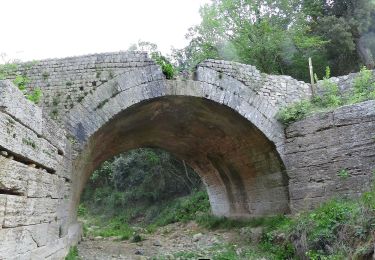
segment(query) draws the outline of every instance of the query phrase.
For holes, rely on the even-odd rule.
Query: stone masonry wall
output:
[[[42,89],[43,95],[40,105],[43,109],[44,113],[49,115],[51,118],[60,120],[64,114],[82,100],[87,94],[92,93],[95,89],[118,75],[135,68],[146,67],[155,63],[148,58],[147,54],[143,52],[120,52],[118,53],[109,53],[97,54],[59,59],[52,59],[19,64],[15,72],[8,77],[13,80],[17,75],[25,75],[30,81],[27,88],[33,89],[38,87]]]
[[[302,81],[299,81],[289,76],[281,75],[270,75],[262,73],[253,66],[235,62],[215,60],[207,60],[198,65],[200,67],[205,68],[209,68],[231,77],[241,82],[246,86],[253,90],[261,98],[265,98],[273,105],[278,108],[302,98],[306,98],[310,96],[310,88],[308,84]]]
[[[354,197],[358,196],[363,192],[369,190],[373,182],[373,176],[375,169],[375,101],[368,101],[354,105],[341,107],[331,112],[314,115],[291,125],[286,130],[286,162],[289,178],[290,205],[293,213],[308,208],[312,208],[331,197],[342,196]]]
[[[54,123],[43,117],[40,109],[26,99],[18,89],[8,81],[0,81],[0,259],[62,259],[66,253],[70,244],[78,240],[80,225],[69,225],[68,205],[70,190],[70,157],[69,144],[65,137],[65,131],[61,129]]]
[[[51,117],[60,121],[65,117],[68,133],[83,144],[102,129],[109,131],[102,136],[103,140],[120,137],[126,127],[120,127],[118,133],[113,136],[113,129],[102,127],[112,122],[116,115],[137,104],[159,98],[172,105],[178,99],[183,100],[182,96],[199,98],[205,102],[211,101],[231,109],[250,122],[260,137],[270,142],[270,149],[276,162],[281,158],[285,165],[286,173],[280,159],[281,171],[277,170],[277,177],[287,174],[289,178],[289,186],[285,185],[285,195],[282,199],[288,207],[288,198],[292,212],[314,207],[326,199],[336,196],[357,196],[371,187],[375,165],[375,101],[369,101],[354,105],[341,107],[334,111],[315,115],[293,124],[286,129],[274,118],[279,109],[285,105],[310,96],[310,85],[287,76],[267,75],[259,72],[255,67],[232,62],[209,60],[200,64],[194,81],[167,81],[157,66],[142,52],[120,52],[50,60],[21,64],[9,78],[13,79],[18,75],[25,75],[30,79],[29,88],[41,87],[43,94],[41,108],[26,100],[23,94],[9,81],[0,81],[0,259],[63,259],[70,245],[76,243],[80,236],[80,225],[76,223],[75,214],[83,179],[79,172],[73,176],[72,161],[80,150],[73,151],[64,128],[49,118]],[[242,191],[255,183],[263,194],[269,193],[279,199],[277,194],[266,185],[274,185],[272,179],[263,174],[268,171],[256,169],[257,182],[246,182],[246,170],[240,177],[233,194],[242,190],[237,188],[245,182]],[[259,161],[255,154],[262,151],[263,145],[255,145],[253,154],[249,157],[245,148],[242,157],[231,151],[223,153],[224,160],[233,155],[233,161],[249,162],[249,158]],[[244,142],[245,138],[253,138],[248,134],[240,134],[237,139],[228,133],[228,144],[233,144],[235,139],[254,146],[254,139]],[[341,90],[350,89],[354,76],[338,78]],[[191,110],[177,102],[175,113],[179,115]],[[92,170],[83,155],[82,166],[89,176]],[[234,130],[238,129],[238,124],[228,121],[223,128],[231,126]],[[99,145],[95,152],[102,153],[100,145],[104,143],[97,139],[91,143]],[[191,148],[196,135],[191,133],[192,141],[186,142],[186,148]],[[267,203],[265,194],[257,203],[261,206]],[[263,152],[265,157],[269,165],[271,153]],[[277,211],[278,200],[268,208]],[[225,196],[217,193],[218,206]],[[156,124],[140,119],[151,124],[147,129],[155,129]],[[166,134],[165,128],[160,128],[161,138]],[[206,115],[210,120],[215,118],[211,112]],[[212,141],[221,136],[213,134]],[[125,123],[130,116],[122,118]],[[222,144],[222,139],[213,143]],[[249,202],[255,196],[249,196]]]
[[[285,141],[284,130],[284,126],[276,119],[276,115],[281,108],[289,104],[302,99],[308,99],[311,95],[310,86],[304,82],[293,79],[289,76],[277,75],[269,75],[262,73],[253,66],[234,62],[215,60],[208,60],[199,64],[196,74],[196,79],[204,84],[210,84],[216,87],[208,96],[219,95],[220,102],[238,111],[263,132],[276,146],[281,158],[284,154],[284,145]]]

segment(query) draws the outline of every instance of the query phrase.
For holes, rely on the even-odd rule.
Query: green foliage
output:
[[[231,219],[224,217],[220,217],[214,216],[210,214],[201,214],[196,217],[196,222],[201,226],[210,229],[228,229],[246,227],[256,227],[261,226],[267,229],[275,229],[276,227],[280,227],[289,224],[289,219],[284,216],[280,215],[274,216],[272,217],[256,218],[244,220],[238,219]]]
[[[82,196],[82,203],[90,214],[97,215],[103,215],[109,218],[120,216],[130,222],[142,217],[145,224],[149,224],[154,223],[162,211],[167,207],[185,207],[189,207],[183,205],[190,204],[183,199],[174,201],[176,198],[185,197],[201,187],[201,181],[198,175],[188,166],[168,153],[157,149],[137,149],[117,157],[109,161],[104,162],[101,167],[93,173],[88,183]],[[203,204],[203,200],[200,196],[207,196],[199,193],[192,203],[202,203],[202,207],[205,206],[209,207],[208,200]]]
[[[158,46],[155,44],[150,42],[144,41],[140,41],[136,44],[132,44],[128,49],[130,51],[142,51],[147,52],[150,56],[155,62],[157,64],[161,67],[163,73],[166,77],[168,79],[173,79],[176,73],[176,69],[175,68],[168,58],[163,55],[162,55],[160,51],[158,51]]]
[[[334,108],[339,106],[343,104],[342,98],[340,94],[339,88],[337,84],[330,80],[330,76],[331,72],[329,67],[326,67],[326,74],[324,78],[321,87],[321,91],[324,92],[320,95],[315,96],[312,101],[315,106],[322,108]]]
[[[18,67],[18,65],[14,63],[8,63],[4,64],[0,64],[0,80],[2,80],[7,79],[10,75],[14,74]]]
[[[306,117],[311,111],[312,106],[311,102],[306,100],[302,100],[302,101],[297,102],[283,108],[278,112],[277,117],[279,121],[286,125],[290,124],[291,123],[302,119]]]
[[[316,247],[320,247],[325,244],[330,244],[335,241],[336,237],[336,232],[340,225],[347,223],[353,217],[358,213],[358,209],[355,204],[349,201],[341,200],[333,200],[323,204],[323,205],[317,209],[301,217],[298,221],[294,231],[298,233],[302,231],[307,233],[308,242],[312,243]]]
[[[358,103],[367,100],[375,99],[375,82],[373,76],[372,71],[363,67],[354,80],[353,91],[349,93],[349,96],[342,96],[337,84],[330,80],[330,68],[326,67],[325,76],[321,82],[319,92],[321,92],[310,101],[304,100],[293,103],[281,109],[280,110],[277,115],[277,119],[284,124],[287,125],[293,122],[300,120],[313,113],[317,112],[330,110],[342,105]],[[318,81],[316,74],[314,79]]]
[[[14,78],[13,83],[22,91],[26,91],[26,87],[27,85],[30,81],[27,76],[17,75],[15,79]]]
[[[351,103],[356,103],[361,102],[366,100],[375,99],[375,82],[373,74],[371,70],[366,69],[366,67],[362,67],[359,73],[355,79],[354,80],[354,86],[353,84],[354,89],[353,93],[350,98],[349,101]]]
[[[311,33],[311,29],[306,22],[306,18],[294,1],[252,1],[230,0],[218,0],[206,5],[201,9],[202,22],[197,26],[190,29],[188,35],[190,42],[186,48],[174,51],[174,56],[181,70],[192,69],[201,61],[208,58],[231,60],[254,65],[263,72],[275,74],[288,74],[300,79],[308,80],[307,57],[313,57],[315,64],[326,64],[324,47],[327,42],[318,36]]]
[[[26,98],[32,102],[36,104],[39,104],[40,100],[42,96],[42,92],[40,88],[35,88],[30,94],[26,94]]]
[[[128,225],[127,220],[121,217],[116,217],[106,221],[106,220],[103,219],[97,220],[93,223],[97,224],[96,228],[89,231],[88,230],[88,235],[94,236],[109,237],[118,237],[122,240],[127,240],[131,238],[134,233],[134,230]]]
[[[173,204],[167,206],[159,215],[156,219],[154,223],[158,226],[163,226],[171,223],[180,222],[186,222],[190,220],[195,220],[201,215],[207,214],[210,210],[210,206],[207,193],[204,191],[198,191],[187,197],[176,200]]]
[[[16,76],[13,81],[13,82],[24,94],[26,98],[36,104],[38,104],[39,103],[42,96],[42,92],[40,88],[35,88],[31,91],[27,91],[27,87],[30,82],[30,80],[27,76],[23,75],[16,75]],[[9,64],[6,64],[0,65],[0,80],[9,78],[10,77],[14,74],[18,68],[18,64],[7,63]]]
[[[159,66],[160,64],[163,73],[166,77],[168,79],[173,79],[175,74],[176,74],[176,71],[174,67],[168,59],[159,52],[153,52],[152,54],[151,52],[151,57]]]
[[[344,179],[348,178],[350,176],[348,171],[346,169],[342,169],[344,170],[340,170],[338,173],[338,176]]]
[[[360,256],[362,245],[367,243],[371,236],[375,226],[375,186],[371,191],[364,193],[360,198],[355,200],[339,199],[334,199],[325,203],[318,208],[310,212],[307,212],[295,218],[289,230],[289,237],[300,237],[305,233],[308,250],[307,255],[312,259],[353,259],[349,256]]]
[[[351,73],[362,63],[369,68],[374,68],[374,57],[375,43],[373,33],[375,29],[375,6],[374,1],[363,0],[305,1],[288,1],[282,0],[270,1],[214,0],[200,9],[201,23],[188,31],[187,38],[190,42],[184,49],[172,51],[180,70],[192,70],[200,62],[208,58],[229,60],[254,65],[263,72],[275,74],[287,74],[299,79],[309,81],[307,58],[311,57],[314,63],[314,68],[318,75],[323,75],[325,66],[330,65],[335,76]]]
[[[313,34],[320,36],[329,43],[325,47],[327,59],[335,75],[341,75],[346,74],[358,68],[361,63],[369,67],[374,67],[374,58],[373,60],[374,51],[371,47],[373,41],[373,37],[367,37],[374,29],[373,25],[375,10],[375,5],[374,1],[362,0],[335,0],[333,1],[303,1],[303,10],[308,16],[307,24],[310,26]]]
[[[72,246],[74,247],[71,247],[68,254],[65,258],[65,260],[78,260],[80,259],[78,255],[78,248],[76,246]]]
[[[82,204],[80,204],[78,208],[78,212],[77,213],[79,217],[83,217],[87,214],[87,210],[85,206]]]

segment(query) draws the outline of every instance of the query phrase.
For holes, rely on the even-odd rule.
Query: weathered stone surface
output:
[[[4,229],[0,229],[0,256],[3,259],[17,259],[18,255],[22,255],[26,254],[32,250],[37,248],[37,244],[34,240],[30,231],[22,226],[18,228]],[[24,258],[27,259],[29,258]]]
[[[20,122],[27,127],[38,133],[42,133],[42,113],[41,109],[34,105],[24,97],[23,93],[17,88],[8,80],[0,80],[0,105],[1,111],[13,116],[16,120]]]
[[[373,182],[373,172],[375,168],[375,101],[368,101],[354,105],[342,107],[332,112],[315,115],[293,124],[286,129],[286,164],[290,178],[289,183],[290,200],[292,211],[296,212],[302,209],[313,208],[330,197],[339,196],[355,197],[368,190]]]
[[[29,197],[40,198],[46,197],[57,198],[61,198],[64,196],[65,188],[65,180],[54,174],[50,174],[44,170],[32,168],[22,163],[12,160],[0,156],[0,190],[22,195]]]
[[[95,168],[103,161],[123,151],[148,146],[164,148],[189,163],[206,183],[213,214],[234,217],[262,216],[289,212],[289,207],[295,212],[316,206],[331,196],[358,196],[369,188],[375,163],[375,101],[340,108],[335,111],[315,115],[292,125],[286,129],[276,120],[275,115],[282,106],[310,97],[309,85],[286,76],[265,75],[254,67],[233,62],[209,60],[199,64],[194,80],[165,80],[160,68],[142,52],[100,54],[42,61],[31,64],[21,64],[11,79],[20,73],[28,76],[31,81],[30,88],[41,87],[44,94],[40,109],[25,99],[22,93],[8,81],[0,81],[0,259],[63,259],[71,244],[78,243],[82,229],[76,222],[77,207],[85,182]],[[337,79],[343,92],[350,90],[354,77]]]
[[[61,157],[58,153],[57,148],[47,141],[45,139],[41,138],[34,132],[28,128],[16,121],[10,116],[6,114],[0,112],[0,147],[3,147],[11,151],[18,156],[25,158],[34,162],[37,162],[47,168],[47,169],[56,170],[59,163]]]
[[[50,222],[55,219],[58,202],[58,200],[49,198],[29,198],[21,196],[7,195],[6,198],[6,205],[3,223],[3,228],[7,228],[21,226],[31,225]]]

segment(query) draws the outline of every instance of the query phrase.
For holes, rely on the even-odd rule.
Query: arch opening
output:
[[[238,218],[263,216],[289,212],[289,203],[288,180],[283,163],[274,144],[254,125],[231,108],[203,98],[183,96],[164,96],[143,101],[124,110],[112,118],[89,138],[85,146],[74,162],[73,195],[72,212],[76,212],[82,190],[91,173],[103,162],[125,151],[143,147],[159,148],[167,151],[189,164],[200,176],[207,189],[212,210],[214,215]]]
[[[80,200],[79,214],[86,223],[93,219],[101,219],[106,224],[110,219],[117,220],[130,225],[143,226],[154,224],[162,225],[176,222],[181,215],[177,216],[171,213],[171,207],[180,212],[185,212],[184,218],[194,218],[197,211],[201,214],[211,213],[207,195],[200,177],[189,165],[163,150],[151,148],[139,148],[121,154],[103,163],[99,168],[94,171],[85,187]]]

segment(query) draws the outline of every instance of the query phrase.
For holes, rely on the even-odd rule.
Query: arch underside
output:
[[[91,173],[104,161],[122,152],[141,147],[157,147],[168,151],[187,162],[201,177],[207,188],[214,215],[233,217],[254,217],[289,212],[288,181],[283,164],[273,143],[269,141],[261,131],[236,112],[228,107],[203,98],[176,96],[165,96],[141,102],[126,109],[115,116],[91,136],[82,152],[75,162],[75,170],[77,174],[77,186],[76,204],[78,203],[79,195]]]

